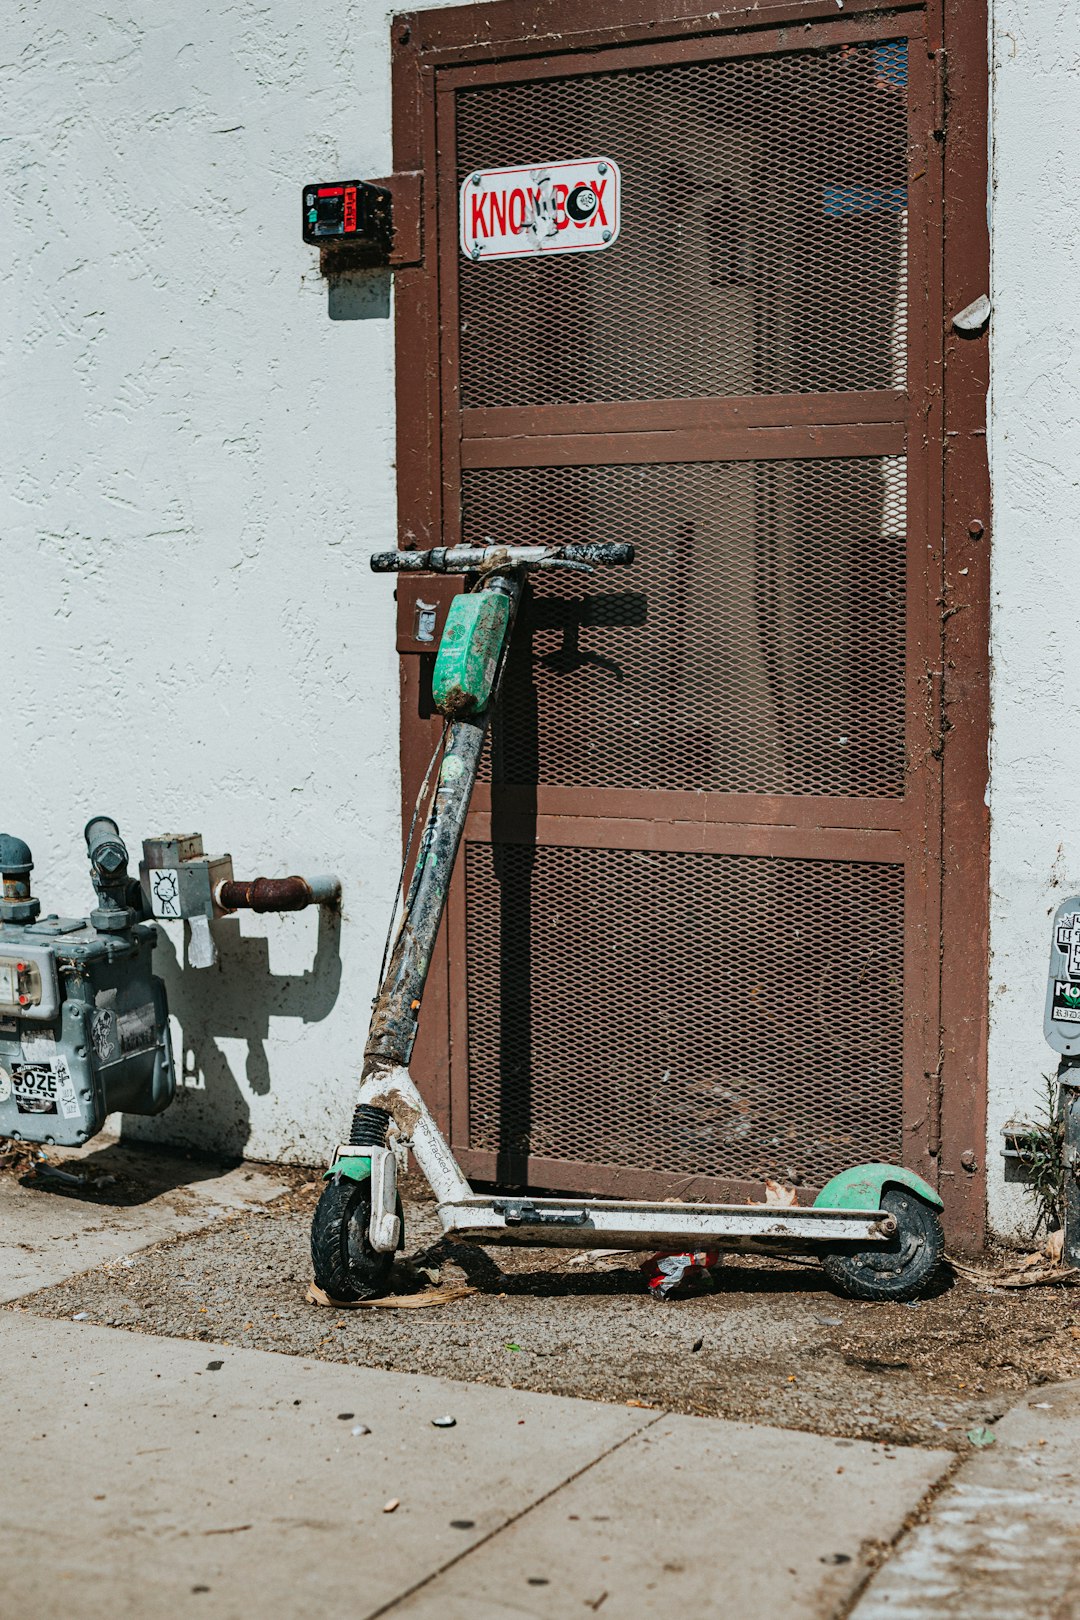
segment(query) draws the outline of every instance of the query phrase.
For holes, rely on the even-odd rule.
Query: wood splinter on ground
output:
[[[1063,1249],[1064,1231],[1059,1229],[1049,1235],[1042,1249],[1019,1258],[1009,1258],[1002,1266],[991,1268],[974,1266],[950,1256],[950,1263],[956,1272],[976,1284],[998,1288],[1018,1288],[1049,1284],[1072,1283],[1080,1274],[1078,1268],[1065,1266]]]
[[[368,1308],[421,1308],[451,1303],[476,1292],[475,1288],[466,1284],[453,1284],[424,1290],[415,1294],[395,1295],[352,1301],[341,1301],[333,1298],[313,1282],[307,1288],[305,1297],[308,1302],[317,1306],[325,1306],[338,1310]]]

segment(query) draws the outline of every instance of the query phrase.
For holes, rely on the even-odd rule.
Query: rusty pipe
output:
[[[214,889],[214,903],[223,911],[249,909],[257,913],[297,911],[314,904],[335,906],[340,902],[341,886],[338,876],[330,874],[307,879],[296,875],[283,878],[258,877],[249,881],[227,880],[219,882]]]

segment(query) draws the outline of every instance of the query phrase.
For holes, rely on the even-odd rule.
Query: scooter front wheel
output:
[[[910,1301],[926,1291],[932,1283],[944,1253],[944,1238],[940,1220],[935,1210],[910,1192],[890,1187],[881,1196],[881,1209],[896,1218],[896,1230],[889,1242],[852,1253],[825,1254],[821,1264],[829,1278],[849,1296],[870,1301]]]
[[[311,1254],[316,1284],[334,1300],[347,1303],[385,1294],[395,1254],[378,1252],[371,1247],[368,1235],[371,1208],[370,1183],[339,1176],[327,1182],[313,1217],[311,1233]],[[400,1198],[396,1204],[403,1239],[404,1224]]]

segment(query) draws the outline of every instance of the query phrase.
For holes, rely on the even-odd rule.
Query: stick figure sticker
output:
[[[181,915],[179,899],[179,874],[177,869],[160,868],[149,871],[152,916],[164,919],[178,919]]]
[[[509,258],[530,258],[575,252],[600,251],[614,245],[619,236],[621,216],[621,173],[612,159],[595,158],[474,171],[463,182],[460,194],[460,244],[462,253],[475,264]]]

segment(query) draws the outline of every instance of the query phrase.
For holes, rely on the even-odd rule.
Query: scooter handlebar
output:
[[[515,567],[530,570],[561,563],[587,567],[597,565],[627,566],[633,563],[636,554],[631,544],[599,542],[590,544],[569,544],[558,546],[500,546],[496,545],[441,547],[428,550],[396,551],[372,554],[370,561],[372,571],[380,573],[422,571],[440,573],[466,573],[493,566]]]

